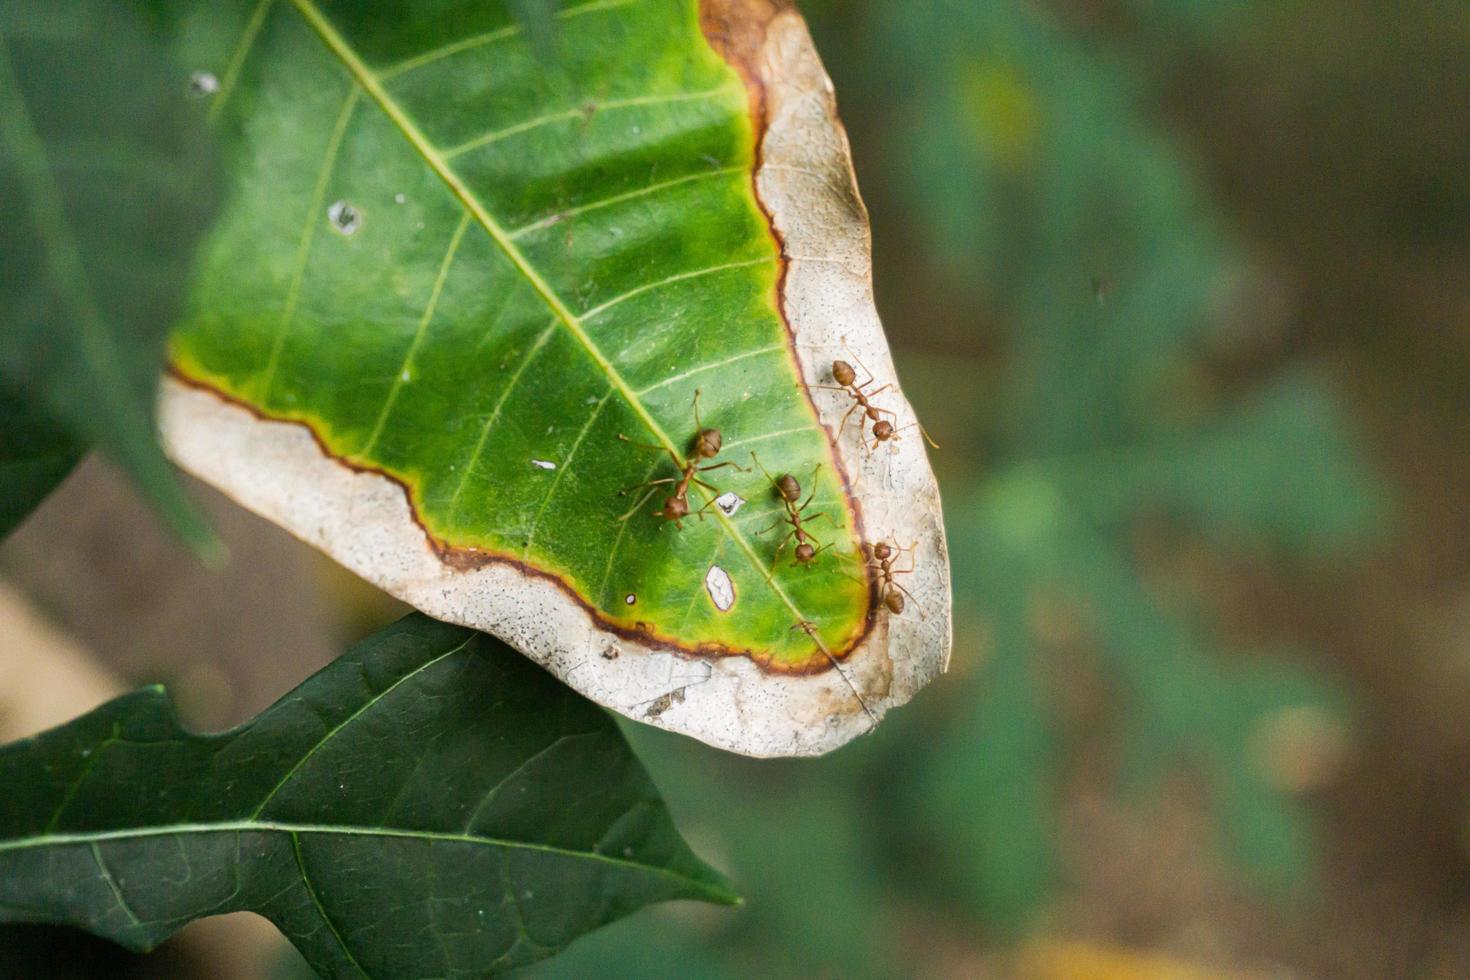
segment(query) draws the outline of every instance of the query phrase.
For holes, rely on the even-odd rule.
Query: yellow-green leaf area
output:
[[[851,507],[801,380],[778,304],[779,249],[753,191],[755,136],[743,80],[704,40],[695,0],[580,0],[559,12],[555,59],[538,54],[500,1],[384,3],[268,0],[235,8],[231,33],[185,29],[186,56],[220,79],[210,108],[234,170],[231,202],[209,245],[190,315],[172,338],[174,368],[271,418],[305,423],[331,455],[402,482],[418,521],[451,562],[513,560],[555,577],[602,621],[689,649],[746,653],[778,669],[821,668],[862,634],[870,603]],[[724,460],[750,467],[752,450],[772,473],[792,472],[814,498],[812,531],[827,548],[811,566],[794,566],[780,525],[781,503],[759,470],[716,469],[702,478],[747,501],[730,517],[710,506],[678,528],[654,515],[671,485],[623,519],[644,492],[621,494],[631,485],[680,475],[668,452],[641,450],[617,437],[664,446],[687,458],[695,433],[695,392],[704,424],[722,431]],[[713,565],[730,575],[736,601],[723,610],[704,583]],[[699,511],[715,494],[694,486],[688,504]]]

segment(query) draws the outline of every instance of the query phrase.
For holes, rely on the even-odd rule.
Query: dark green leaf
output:
[[[0,488],[0,536],[7,535],[71,470],[81,455],[73,440],[33,405],[17,397],[4,386],[0,384]]]
[[[178,314],[197,241],[209,224],[217,196],[210,143],[198,108],[190,105],[190,82],[126,4],[79,0],[59,3],[13,0],[0,6],[0,344],[0,374],[16,393],[40,405],[81,443],[98,443],[123,467],[158,509],[197,547],[214,540],[176,481],[156,441],[153,422],[153,401],[165,333]],[[0,494],[18,501],[24,489],[7,481]],[[19,436],[7,429],[0,437],[7,448]]]
[[[161,688],[127,695],[64,727],[0,750],[0,781],[12,789],[0,816],[0,918],[75,924],[134,948],[149,948],[195,917],[251,909],[274,921],[317,969],[330,976],[481,976],[549,956],[583,933],[650,903],[679,897],[732,903],[729,885],[688,851],[651,783],[607,715],[492,638],[413,615],[360,645],[253,721],[221,736],[194,736],[181,730]]]

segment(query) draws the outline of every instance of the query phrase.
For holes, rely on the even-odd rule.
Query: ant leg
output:
[[[696,389],[693,400],[693,408],[696,419],[696,429],[703,429],[700,417],[699,404],[701,393],[700,389]]]
[[[706,472],[726,467],[733,467],[742,472],[749,472],[745,469],[732,461],[726,461],[720,463],[697,467],[695,472]]]
[[[906,569],[895,569],[893,574],[909,574],[916,570],[916,557],[914,550],[916,543],[910,546],[906,549],[899,550],[909,552],[910,562],[910,566]]]
[[[796,508],[796,513],[800,514],[812,503],[817,493],[817,480],[821,467],[819,463],[814,470],[812,476],[812,489],[807,498],[800,506]]]
[[[802,518],[807,524],[821,519],[825,519],[835,527],[836,522],[829,512],[824,511],[822,512],[817,512],[809,516]]]
[[[932,448],[939,449],[941,448],[932,438],[921,424],[916,420],[894,431],[895,438],[900,433],[909,429],[917,427],[926,441]],[[883,412],[888,410],[879,410]]]
[[[662,453],[667,453],[674,462],[676,467],[682,469],[684,464],[672,450],[665,446],[642,443],[637,442],[630,439],[620,432],[617,436],[618,439],[635,447]]]
[[[778,545],[770,566],[770,573],[774,574],[776,568],[779,563],[781,555],[785,548],[786,542],[790,540],[791,535],[786,535]]]
[[[893,387],[892,383],[888,383],[877,389],[872,391],[864,392],[865,397],[871,398]]]
[[[710,498],[695,512],[695,516],[702,521],[704,516],[704,512],[716,504],[719,493],[719,489],[696,479],[692,481],[717,495]]]
[[[618,496],[625,496],[630,492],[638,489],[677,482],[674,478],[665,478],[663,479],[653,480],[624,488],[618,491]]]
[[[868,379],[860,385],[855,386],[861,388],[872,383],[875,379],[874,375],[851,349],[844,344],[844,348],[862,370],[868,375]]]
[[[800,629],[815,641],[820,643],[815,624],[810,621],[803,620],[791,627],[792,631]]]
[[[634,507],[618,519],[621,522],[625,522],[641,509],[654,494],[657,488],[650,488],[646,494],[642,497]],[[659,516],[656,512],[654,516]]]
[[[786,522],[786,518],[782,516],[762,530],[755,532],[758,536],[762,535]]]
[[[862,407],[860,402],[855,401],[845,414],[840,425],[837,438],[840,439],[843,434],[853,412]]]

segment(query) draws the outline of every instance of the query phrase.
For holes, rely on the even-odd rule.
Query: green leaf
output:
[[[162,423],[171,454],[190,470],[425,613],[499,634],[591,697],[622,712],[751,754],[821,753],[855,736],[941,671],[948,651],[948,576],[935,485],[911,411],[898,389],[871,295],[868,226],[827,78],[801,20],[791,9],[763,21],[743,2],[586,0],[559,10],[557,58],[543,63],[504,2],[374,3],[266,0],[180,21],[181,58],[222,78],[210,109],[233,170],[231,203],[210,241],[189,316],[173,336]],[[903,542],[916,611],[880,630],[862,536]],[[772,476],[794,475],[821,555],[801,566]],[[832,383],[834,360],[847,356],[875,372],[872,418],[851,414],[853,395]],[[683,482],[691,514],[678,524],[658,516]],[[909,434],[879,449],[869,433],[879,417]],[[717,458],[695,454],[704,427],[722,434]],[[740,497],[728,511],[713,505],[725,491]]]
[[[0,536],[7,534],[71,471],[80,454],[72,439],[33,405],[16,397],[4,386],[0,384],[0,433],[6,434],[0,444]]]
[[[190,105],[190,83],[128,5],[85,0],[56,3],[21,0],[0,5],[0,325],[0,376],[16,395],[39,405],[80,443],[98,443],[131,477],[144,494],[191,544],[207,550],[215,540],[181,489],[157,444],[152,410],[165,332],[179,312],[197,242],[209,225],[217,195],[211,143],[198,108]],[[9,478],[30,479],[30,470],[7,470],[0,494],[17,502],[26,491]],[[2,441],[31,438],[8,427]]]
[[[506,0],[527,35],[531,43],[541,57],[548,58],[554,56],[556,40],[556,15],[560,6],[560,0]]]
[[[865,627],[868,591],[830,559],[816,570],[781,566],[769,577],[775,542],[755,539],[777,509],[765,480],[726,468],[704,479],[762,502],[728,519],[714,510],[678,531],[651,516],[663,494],[620,521],[642,494],[619,495],[630,484],[678,475],[668,455],[690,452],[698,390],[702,420],[725,435],[721,460],[747,464],[753,447],[774,472],[796,472],[834,522],[824,534],[841,551],[856,552],[855,519],[793,359],[776,296],[780,253],[752,189],[754,138],[743,81],[701,35],[697,3],[588,0],[560,11],[558,61],[542,65],[503,3],[458,4],[452,17],[438,4],[327,4],[280,0],[230,48],[190,55],[199,64],[227,66],[214,110],[235,169],[233,202],[212,241],[192,314],[171,342],[174,369],[270,418],[304,422],[333,456],[401,482],[435,546],[470,561],[507,558],[554,576],[614,627],[690,648],[754,649],[790,669],[826,662],[798,621],[813,621],[830,650],[849,646]],[[727,613],[706,598],[702,584],[712,560],[731,572],[739,602]],[[651,453],[618,440],[620,434],[661,448]],[[693,487],[692,508],[708,498]]]
[[[655,789],[608,716],[493,639],[414,614],[366,641],[245,726],[217,736],[184,733],[159,687],[127,695],[68,725],[0,750],[0,777],[12,791],[0,815],[0,919],[74,924],[138,950],[151,947],[194,918],[242,908],[273,920],[321,973],[332,976],[481,976],[546,957],[587,931],[653,902],[681,898],[735,902],[726,880],[696,859],[679,837]]]
[[[1186,521],[1227,550],[1267,539],[1278,548],[1319,555],[1369,539],[1388,508],[1385,491],[1361,465],[1346,411],[1316,373],[1298,368],[1273,377],[1215,415],[1164,436],[1094,452],[1037,459],[1036,466],[1088,521],[1117,532],[1136,519],[1141,499]]]

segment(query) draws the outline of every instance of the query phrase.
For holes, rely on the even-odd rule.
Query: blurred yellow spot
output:
[[[1017,169],[1029,160],[1039,127],[1039,113],[1032,93],[1013,66],[1002,64],[972,63],[963,70],[960,82],[960,96],[964,119],[970,124],[970,131],[980,150],[991,158],[1002,168]]]
[[[1242,974],[1211,969],[1184,962],[1162,954],[1075,942],[1041,943],[1018,956],[1016,976],[1019,980],[1244,980]]]

